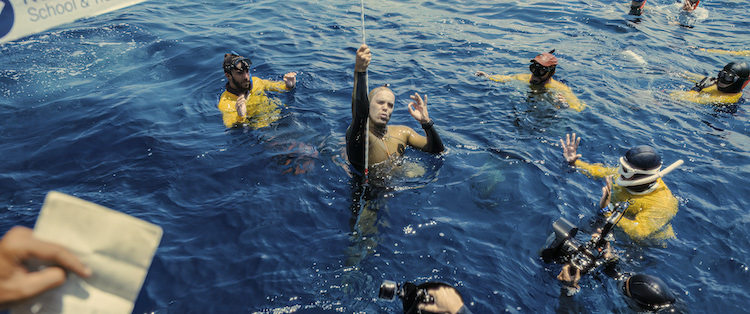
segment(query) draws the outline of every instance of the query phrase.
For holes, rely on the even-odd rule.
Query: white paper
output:
[[[79,19],[98,15],[146,1],[147,0],[0,0],[1,5],[0,10],[0,43],[13,40],[47,30]]]
[[[130,314],[147,273],[163,232],[161,227],[139,219],[69,195],[53,191],[48,193],[34,228],[34,236],[42,240],[62,245],[79,257],[94,272],[90,278],[83,279],[70,272],[64,286],[49,291],[12,309],[12,314],[39,313],[50,313],[81,314],[92,313]]]

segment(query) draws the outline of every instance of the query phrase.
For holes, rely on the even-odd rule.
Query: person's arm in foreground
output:
[[[35,296],[43,292],[62,285],[66,279],[66,269],[71,271],[84,278],[91,276],[92,270],[86,266],[74,255],[61,246],[33,238],[32,229],[17,226],[8,231],[0,241],[0,308],[5,308],[15,302]],[[23,264],[30,259],[37,259],[52,262],[59,266],[51,266],[35,272],[29,272]]]

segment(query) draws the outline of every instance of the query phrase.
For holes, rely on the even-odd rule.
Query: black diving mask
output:
[[[250,59],[242,57],[241,57],[234,61],[232,65],[227,66],[225,70],[229,71],[229,70],[233,69],[236,70],[241,73],[247,71],[249,71],[249,67],[252,63]]]
[[[729,71],[724,70],[720,71],[717,77],[718,80],[723,83],[728,84],[732,84],[739,80],[739,75],[738,75],[732,71]]]
[[[542,77],[546,75],[555,69],[555,65],[549,66],[544,66],[536,62],[534,62],[528,66],[530,70],[535,76]]]

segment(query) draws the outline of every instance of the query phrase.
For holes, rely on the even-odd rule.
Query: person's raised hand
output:
[[[31,228],[17,226],[8,231],[0,241],[0,308],[4,308],[15,302],[35,296],[43,292],[62,285],[66,279],[65,269],[70,270],[84,278],[91,276],[92,270],[86,266],[73,254],[61,246],[34,238]],[[51,262],[56,265],[32,273],[23,265],[31,259],[36,259]]]
[[[235,107],[237,114],[241,117],[245,117],[247,114],[247,110],[246,103],[247,99],[245,93],[239,94],[236,102]]]
[[[355,63],[355,72],[366,72],[369,65],[371,61],[371,54],[370,50],[368,46],[363,43],[357,51]]]
[[[605,179],[605,185],[602,189],[602,196],[600,200],[600,208],[603,208],[610,204],[611,196],[611,192],[613,188],[612,177],[613,176],[606,176]]]
[[[283,76],[283,81],[285,82],[287,89],[293,89],[296,85],[296,72],[289,72]]]
[[[416,94],[409,96],[413,101],[408,104],[408,109],[410,113],[416,120],[422,124],[427,124],[430,120],[427,109],[427,96],[425,95],[423,101],[418,93],[414,93]]]
[[[582,156],[581,154],[577,154],[577,149],[579,145],[580,141],[580,137],[576,137],[576,133],[572,133],[572,141],[570,134],[566,134],[566,140],[561,139],[560,141],[563,148],[563,156],[570,165],[574,164],[576,160]]]
[[[417,306],[420,310],[435,313],[456,314],[464,304],[462,299],[455,288],[443,286],[436,289],[431,289],[426,292],[433,297],[433,303],[421,303]]]

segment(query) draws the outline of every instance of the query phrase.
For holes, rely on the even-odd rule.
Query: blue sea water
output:
[[[702,51],[693,47],[746,50],[750,47],[749,9],[743,0],[704,1],[696,13],[682,14],[670,0],[649,1],[642,17],[629,16],[627,1],[365,1],[365,40],[374,53],[369,73],[370,87],[390,82],[398,101],[391,123],[420,128],[407,112],[408,94],[427,94],[429,112],[448,149],[439,157],[408,150],[406,160],[428,170],[423,177],[394,179],[389,188],[361,207],[353,180],[343,165],[344,133],[351,119],[350,105],[354,54],[362,39],[360,1],[149,1],[0,46],[0,232],[14,225],[33,226],[45,195],[50,189],[68,193],[160,225],[165,233],[133,313],[400,313],[402,304],[377,299],[377,289],[383,280],[422,282],[434,279],[458,286],[473,313],[630,313],[613,279],[600,275],[585,276],[579,295],[562,298],[556,276],[560,266],[543,264],[536,254],[558,216],[582,225],[594,215],[602,184],[570,169],[562,158],[559,140],[572,131],[583,137],[579,151],[585,160],[613,165],[629,147],[641,144],[658,146],[666,164],[684,158],[685,164],[664,178],[681,205],[673,224],[678,237],[666,246],[639,246],[620,233],[615,244],[628,270],[660,276],[676,293],[681,304],[693,313],[740,313],[750,306],[749,212],[750,136],[747,105],[719,108],[672,100],[668,91],[689,89],[693,85],[676,74],[684,70],[712,76],[728,62],[750,58]],[[270,95],[284,104],[279,121],[263,129],[225,129],[216,104],[226,82],[220,66],[223,54],[233,50],[253,59],[252,76],[277,80],[288,71],[298,72],[298,86],[293,92]],[[492,82],[473,76],[477,70],[501,74],[526,73],[531,57],[553,48],[560,62],[556,74],[588,107],[582,112],[561,109],[530,95],[525,84]]]

